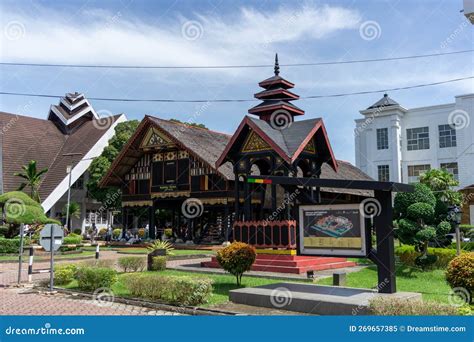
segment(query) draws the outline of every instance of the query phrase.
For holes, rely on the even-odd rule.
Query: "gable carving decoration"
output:
[[[304,148],[303,150],[304,152],[313,153],[313,154],[316,153],[315,142],[314,144],[314,139],[311,139],[308,143]]]
[[[271,146],[257,134],[252,130],[245,140],[242,150],[242,152],[255,152],[272,150]]]
[[[167,137],[162,134],[156,129],[152,127],[148,131],[145,135],[145,136],[140,146],[141,148],[145,148],[168,147],[173,145],[173,144]]]

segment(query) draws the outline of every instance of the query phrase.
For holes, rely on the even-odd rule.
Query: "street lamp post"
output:
[[[462,212],[460,207],[456,205],[449,207],[449,211],[448,213],[450,220],[454,223],[455,227],[456,248],[456,254],[460,256],[461,250],[461,245],[460,228],[459,226],[461,222],[462,216]]]

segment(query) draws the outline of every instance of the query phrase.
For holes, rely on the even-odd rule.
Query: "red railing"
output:
[[[233,237],[234,241],[244,242],[259,248],[279,248],[294,249],[297,247],[296,242],[296,226],[297,224],[295,220],[271,221],[265,221],[235,221],[233,225]]]

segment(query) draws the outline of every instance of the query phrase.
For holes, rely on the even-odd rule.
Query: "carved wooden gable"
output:
[[[271,146],[256,133],[252,130],[245,140],[242,150],[242,152],[255,152],[272,150]]]
[[[303,150],[304,152],[313,153],[313,154],[316,153],[316,149],[314,141],[314,139],[311,139],[308,143]]]
[[[174,144],[167,137],[156,129],[152,127],[148,131],[145,135],[144,139],[143,139],[140,147],[148,149],[149,148],[159,148],[172,146]]]

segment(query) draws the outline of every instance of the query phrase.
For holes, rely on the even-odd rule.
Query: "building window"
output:
[[[456,130],[450,125],[446,124],[444,125],[439,125],[439,142],[440,148],[455,147],[457,142],[456,139]]]
[[[408,183],[415,183],[419,181],[419,176],[423,173],[430,170],[430,166],[429,164],[425,164],[423,165],[409,165],[408,168]]]
[[[429,139],[429,127],[418,127],[420,128],[415,128],[407,129],[407,150],[415,150],[428,149],[430,148]]]
[[[378,170],[378,180],[380,181],[387,182],[390,180],[389,165],[379,165],[377,166]]]
[[[449,172],[449,173],[453,175],[454,179],[459,180],[458,169],[458,163],[456,162],[452,162],[450,163],[442,163],[440,164],[440,168],[445,170]]]
[[[384,149],[388,149],[388,128],[382,128],[376,130],[377,140],[377,149],[380,150]]]

